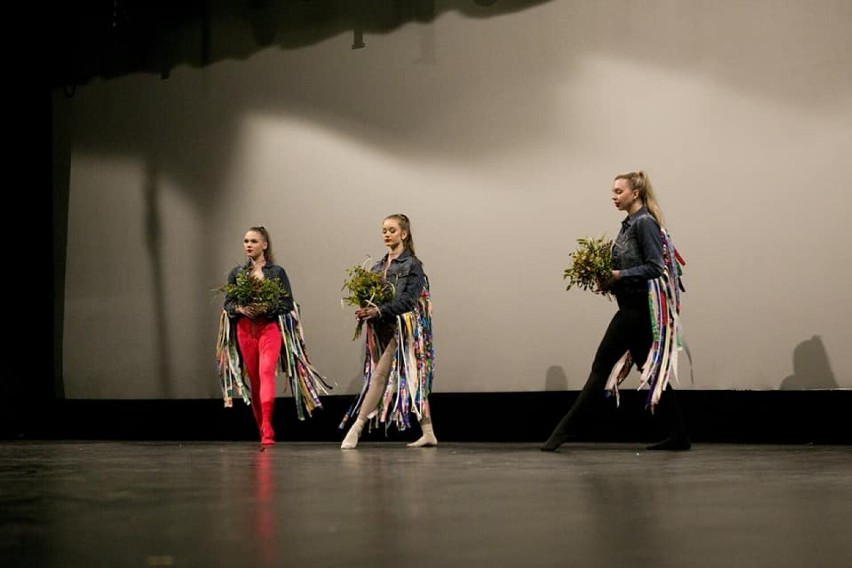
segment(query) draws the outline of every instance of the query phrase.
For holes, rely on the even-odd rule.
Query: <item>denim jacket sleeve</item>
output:
[[[277,278],[281,283],[284,295],[279,305],[279,309],[273,311],[267,312],[267,316],[276,316],[288,313],[294,309],[294,300],[291,285],[287,274],[284,268],[278,265],[273,264],[268,266],[263,266],[264,278]]]
[[[234,300],[230,295],[226,295],[224,302],[224,308],[230,318],[233,319],[241,315],[236,312],[237,305]],[[229,273],[227,281],[229,285],[236,285],[236,276],[239,271],[243,269],[243,266],[237,266]]]
[[[632,230],[634,242],[628,244],[628,253],[626,257],[634,256],[633,262],[629,262],[630,266],[619,269],[621,278],[640,278],[644,280],[654,279],[662,275],[664,268],[662,239],[660,229],[655,219],[649,214],[637,215],[633,222]],[[635,255],[629,255],[630,251]]]
[[[414,309],[422,291],[425,281],[425,277],[420,260],[413,256],[409,255],[388,270],[387,280],[394,286],[395,294],[392,300],[378,306],[383,320],[388,320]]]

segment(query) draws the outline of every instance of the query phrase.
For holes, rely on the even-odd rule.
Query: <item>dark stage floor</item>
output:
[[[852,446],[801,446],[698,444],[687,453],[646,452],[640,444],[567,444],[558,454],[538,452],[538,444],[448,443],[432,449],[407,449],[403,443],[373,442],[345,452],[335,443],[282,443],[262,453],[253,442],[138,442],[0,441],[0,566],[209,567],[514,567],[846,567],[852,563]]]

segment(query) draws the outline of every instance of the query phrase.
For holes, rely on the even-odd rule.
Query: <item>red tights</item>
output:
[[[253,320],[244,316],[237,323],[237,340],[250,383],[251,391],[251,404],[260,434],[262,444],[271,445],[275,443],[272,419],[275,397],[275,388],[276,367],[282,345],[282,341],[277,322],[264,319]]]

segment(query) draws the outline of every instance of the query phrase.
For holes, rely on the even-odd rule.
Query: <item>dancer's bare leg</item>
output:
[[[374,369],[370,385],[361,406],[358,416],[346,435],[341,445],[341,449],[355,449],[368,416],[376,409],[387,385],[391,365],[396,347],[396,340],[394,336],[389,342]]]

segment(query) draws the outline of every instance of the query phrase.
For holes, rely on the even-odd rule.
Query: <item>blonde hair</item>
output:
[[[665,227],[664,219],[658,202],[655,196],[650,178],[645,171],[641,170],[637,172],[631,172],[618,175],[614,179],[622,179],[626,180],[631,189],[639,192],[639,197],[650,213],[661,227]]]

